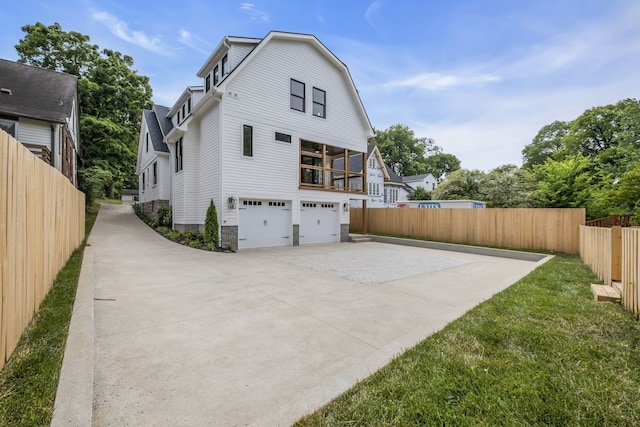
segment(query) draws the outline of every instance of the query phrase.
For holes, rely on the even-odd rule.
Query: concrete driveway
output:
[[[53,425],[75,424],[85,414],[94,426],[116,426],[287,425],[317,408],[387,363],[390,359],[522,277],[543,263],[370,242],[252,250],[235,254],[212,253],[188,248],[168,241],[141,222],[129,206],[103,205],[89,240],[57,398]]]

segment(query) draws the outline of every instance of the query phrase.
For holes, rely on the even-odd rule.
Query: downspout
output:
[[[55,160],[56,151],[55,150],[55,127],[53,123],[50,124],[51,132],[51,136],[50,157],[50,162],[51,166],[56,167]]]

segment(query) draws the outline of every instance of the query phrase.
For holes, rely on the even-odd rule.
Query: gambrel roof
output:
[[[65,123],[66,119],[72,117],[77,93],[77,76],[6,60],[0,58],[0,113],[8,116],[23,117],[57,123]]]

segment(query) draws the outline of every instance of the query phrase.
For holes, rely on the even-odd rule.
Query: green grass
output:
[[[490,299],[396,358],[392,362],[315,413],[300,420],[298,426],[398,426],[421,425],[524,426],[547,425],[578,426],[640,426],[640,324],[618,304],[594,302],[588,285],[598,280],[576,256],[558,255],[511,287]]]
[[[0,426],[48,426],[51,420],[62,360],[79,277],[86,238],[89,234],[97,215],[97,208],[92,212],[87,212],[85,224],[85,239],[80,247],[74,251],[65,265],[57,276],[52,287],[44,299],[32,322],[22,335],[18,344],[11,357],[0,373]]]

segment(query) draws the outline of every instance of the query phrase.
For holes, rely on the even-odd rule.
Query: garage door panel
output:
[[[302,202],[301,207],[300,216],[301,220],[300,225],[300,244],[327,243],[339,242],[339,220],[338,203]]]
[[[239,208],[239,225],[238,229],[239,249],[280,246],[291,246],[291,211],[290,202],[284,201],[262,200],[241,200]]]

